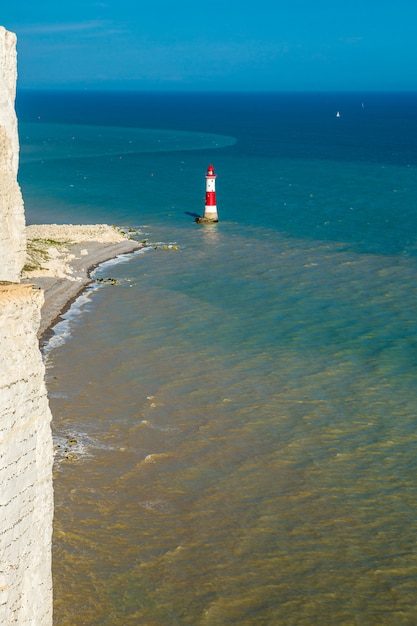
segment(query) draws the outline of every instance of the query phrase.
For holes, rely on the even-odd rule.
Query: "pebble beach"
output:
[[[90,273],[98,264],[123,254],[130,253],[141,248],[141,244],[134,240],[118,228],[104,224],[88,225],[56,224],[28,225],[26,229],[27,243],[27,261],[22,276],[22,282],[31,284],[44,291],[44,303],[41,313],[41,320],[38,336],[42,337],[60,315],[86,287],[91,282]]]

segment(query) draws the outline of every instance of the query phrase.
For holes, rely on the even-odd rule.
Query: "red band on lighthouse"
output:
[[[210,206],[211,207],[216,206],[216,196],[215,192],[209,191],[207,191],[206,194],[206,206]]]
[[[216,200],[216,196],[215,183],[216,175],[213,166],[209,165],[207,170],[206,179],[206,190],[205,205],[204,218],[213,221],[217,222],[218,218]]]

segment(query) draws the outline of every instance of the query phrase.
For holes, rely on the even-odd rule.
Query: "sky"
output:
[[[23,88],[171,90],[296,91],[338,91],[417,90],[417,0],[208,0],[201,2],[194,0],[36,0],[8,0],[0,10],[0,24],[18,35],[18,87]]]

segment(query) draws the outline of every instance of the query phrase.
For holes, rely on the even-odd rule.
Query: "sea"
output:
[[[42,343],[48,392],[53,415],[55,508],[53,546],[54,622],[56,626],[368,626],[417,625],[417,93],[294,93],[21,91],[16,95],[21,149],[19,175],[28,223],[112,224],[122,228],[145,246],[138,252],[106,262],[94,271],[92,284],[72,305]],[[195,224],[195,217],[204,213],[205,177],[209,164],[215,166],[218,224]]]

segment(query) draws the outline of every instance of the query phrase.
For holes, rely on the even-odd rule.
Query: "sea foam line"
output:
[[[91,300],[91,296],[93,292],[105,286],[106,282],[97,282],[93,280],[86,288],[74,301],[66,312],[60,315],[60,320],[51,328],[52,334],[42,347],[42,354],[45,359],[54,350],[65,344],[71,338],[73,329],[82,315],[90,310]],[[144,247],[131,253],[119,255],[98,265],[90,274],[93,279],[98,270],[109,268],[119,264],[128,262],[133,258],[150,250],[152,248]]]

